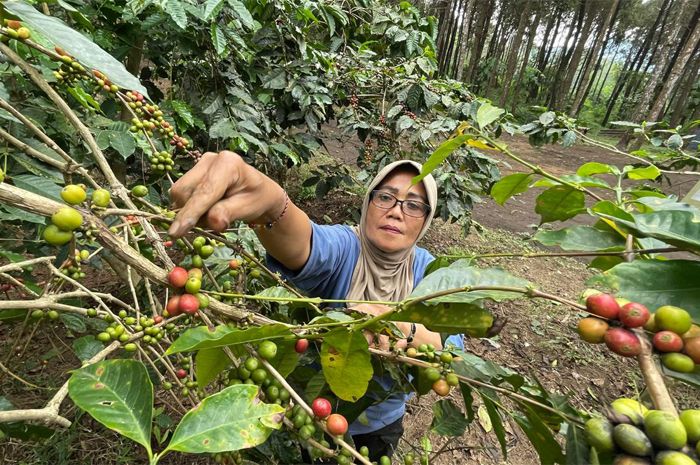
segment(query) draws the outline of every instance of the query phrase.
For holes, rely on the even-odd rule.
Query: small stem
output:
[[[302,298],[286,297],[258,296],[236,293],[216,292],[210,290],[207,294],[216,295],[229,298],[238,298],[248,300],[279,302],[310,303],[308,304],[333,303],[369,304],[378,304],[390,306],[395,306],[400,304],[396,302],[376,301],[341,299]]]
[[[512,153],[508,148],[497,143],[483,132],[479,132],[479,136],[501,152],[515,161],[531,169],[535,173],[540,175],[546,178],[571,188],[585,193],[599,201],[603,200],[603,198],[586,188],[561,179],[547,172],[540,167],[528,162],[525,160]]]
[[[456,259],[465,258],[474,259],[497,258],[507,258],[511,257],[518,258],[531,258],[554,257],[575,257],[598,256],[623,256],[628,253],[639,254],[664,253],[670,253],[683,251],[675,247],[663,247],[661,248],[635,249],[628,251],[585,252],[573,252],[517,253],[501,253],[465,255],[455,254],[440,255],[439,258]]]

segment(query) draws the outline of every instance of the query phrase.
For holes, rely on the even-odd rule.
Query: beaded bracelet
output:
[[[283,210],[279,216],[271,222],[263,223],[247,223],[247,226],[253,229],[259,229],[264,227],[266,229],[271,229],[273,225],[279,222],[283,218],[286,213],[288,209],[289,203],[289,198],[286,191],[284,191],[285,198],[285,202]]]

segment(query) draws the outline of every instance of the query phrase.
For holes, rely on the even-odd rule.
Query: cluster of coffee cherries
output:
[[[17,20],[5,19],[4,18],[3,22],[6,27],[2,30],[4,39],[5,37],[20,40],[25,40],[31,38],[31,32],[27,27],[23,26],[21,22]]]
[[[435,348],[432,344],[420,344],[417,348],[411,347],[406,350],[406,356],[413,358],[421,359],[430,362],[438,362],[439,366],[423,367],[419,368],[419,376],[431,383],[432,389],[436,394],[444,397],[449,395],[451,388],[459,384],[459,379],[457,375],[451,371],[451,365],[454,359],[453,355],[447,351],[436,353]]]
[[[86,274],[82,269],[81,262],[83,262],[89,258],[90,254],[89,250],[85,249],[81,250],[76,249],[74,255],[73,259],[68,261],[62,266],[61,270],[63,274],[75,280],[85,278]]]
[[[183,293],[174,295],[168,300],[164,316],[175,316],[184,313],[190,315],[197,315],[199,309],[208,307],[209,303],[209,298],[204,294],[200,292],[202,284],[202,272],[201,268],[194,267],[189,270],[179,266],[173,268],[168,275],[168,280],[171,286],[179,291],[184,291]]]
[[[610,350],[621,356],[632,357],[639,355],[642,349],[639,337],[632,329],[641,328],[653,334],[652,344],[656,352],[661,354],[661,362],[668,368],[675,371],[687,373],[692,372],[700,361],[700,327],[693,324],[690,314],[685,310],[676,306],[666,305],[660,307],[652,314],[646,306],[636,302],[632,302],[603,293],[594,293],[586,298],[587,311],[597,316],[581,319],[578,324],[578,331],[582,339],[591,343],[605,343]]]
[[[130,316],[126,310],[121,310],[118,315],[121,322],[113,321],[112,317],[108,315],[103,315],[103,320],[109,324],[103,331],[97,334],[96,339],[101,342],[108,343],[112,341],[117,340],[124,344],[123,349],[128,352],[132,352],[137,350],[136,344],[130,341],[133,333],[138,333],[143,331],[144,334],[140,341],[146,344],[156,344],[164,337],[167,332],[177,329],[174,323],[169,323],[164,325],[160,325],[163,321],[163,317],[159,315],[152,317],[141,316],[138,320],[135,316]],[[96,309],[88,309],[87,315],[93,317],[98,314]]]
[[[654,463],[660,465],[695,465],[700,454],[700,410],[684,410],[678,415],[667,411],[651,410],[636,400],[627,398],[619,398],[612,402],[607,417],[594,417],[586,422],[584,428],[584,436],[588,444],[596,450],[601,463],[628,464],[649,464]]]

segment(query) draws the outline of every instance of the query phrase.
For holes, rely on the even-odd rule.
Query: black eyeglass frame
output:
[[[393,208],[398,204],[400,205],[400,208],[403,213],[413,218],[423,218],[427,216],[431,211],[431,207],[424,202],[416,200],[411,199],[399,200],[397,197],[390,193],[380,189],[376,189],[371,192],[370,199],[371,203],[378,208],[385,210],[389,210]],[[376,195],[381,193],[390,196],[394,199],[394,203],[389,207],[385,207],[378,205],[374,202]],[[418,204],[424,207],[424,212],[422,216],[416,216],[408,212],[404,208],[404,204],[407,202]]]

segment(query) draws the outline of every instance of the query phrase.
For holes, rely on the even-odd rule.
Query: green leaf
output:
[[[138,79],[128,72],[123,64],[103,50],[86,37],[68,26],[57,17],[44,15],[31,6],[23,2],[15,0],[8,0],[3,3],[6,9],[17,16],[55,45],[59,46],[76,59],[88,70],[95,69],[105,74],[112,82],[120,87],[131,90],[135,90],[148,97],[147,89],[140,83]]]
[[[193,116],[191,107],[186,103],[182,101],[178,100],[171,100],[170,103],[172,107],[180,118],[190,127],[195,126],[195,121]]]
[[[324,337],[321,350],[321,363],[324,375],[331,389],[340,399],[355,402],[365,394],[373,372],[367,341],[362,331],[352,332],[342,328],[338,328],[327,333]]]
[[[597,174],[602,174],[615,173],[620,171],[615,167],[607,164],[596,162],[588,162],[578,168],[576,174],[580,176],[589,176]]]
[[[507,457],[507,446],[504,426],[497,407],[498,397],[495,393],[488,395],[486,394],[487,390],[485,389],[480,389],[479,391],[495,434],[501,447],[501,451],[505,460]],[[495,399],[495,401],[491,399]]]
[[[61,202],[60,192],[62,187],[46,178],[28,174],[21,174],[12,176],[13,183],[18,187],[39,195]]]
[[[473,138],[473,136],[467,134],[463,134],[452,138],[444,142],[434,151],[426,162],[422,166],[421,174],[413,178],[412,183],[417,184],[426,176],[442,164],[445,159],[455,150],[459,148],[464,143],[469,139]]]
[[[188,21],[185,9],[182,3],[178,0],[164,0],[162,8],[180,28],[184,30],[187,26]]]
[[[589,447],[582,430],[579,426],[571,423],[567,423],[566,450],[566,465],[577,465],[586,463],[590,463],[589,452]]]
[[[511,197],[529,190],[529,185],[532,179],[532,174],[524,173],[514,173],[503,178],[494,184],[491,190],[491,195],[498,204],[502,205]]]
[[[77,87],[68,87],[67,89],[68,93],[72,95],[80,105],[87,109],[92,110],[101,111],[100,104],[96,101],[94,99],[91,94],[89,94],[80,87],[76,86]]]
[[[197,352],[195,359],[195,371],[197,382],[199,387],[205,387],[213,380],[227,367],[232,363],[220,346],[216,348],[202,349]]]
[[[412,322],[424,325],[428,329],[432,331],[449,334],[460,333],[466,333],[472,337],[484,337],[493,324],[493,316],[490,311],[475,304],[460,302],[442,302],[436,305],[429,305],[422,303],[407,306],[402,310],[390,316],[387,321],[397,321]]]
[[[481,129],[497,120],[501,115],[505,113],[504,109],[496,107],[492,105],[488,102],[486,102],[479,107],[476,114],[476,121],[478,125]]]
[[[232,328],[226,325],[220,325],[211,330],[205,326],[201,326],[194,328],[190,328],[181,334],[166,351],[166,355],[209,348],[221,347],[236,344],[261,341],[267,339],[279,338],[291,334],[287,326],[280,324],[272,324],[264,326],[247,328],[243,330],[236,328]]]
[[[632,169],[626,172],[628,178],[635,180],[652,180],[657,178],[661,173],[659,169],[655,166],[651,165],[650,166],[637,168]]]
[[[267,288],[262,291],[255,296],[257,297],[287,298],[297,299],[299,297],[288,289],[281,286],[276,286]],[[291,301],[279,301],[275,301],[279,303],[286,304]],[[318,303],[320,303],[320,299],[318,299]]]
[[[402,115],[397,121],[396,126],[397,132],[400,132],[410,128],[414,125],[414,120],[408,116],[406,115]]]
[[[606,214],[598,213],[598,216],[612,220],[624,230],[643,237],[651,237],[687,250],[691,250],[700,253],[700,221],[697,216],[698,211],[663,210],[641,214],[630,214],[632,221],[622,219]]]
[[[299,361],[299,356],[294,349],[296,341],[292,340],[291,341],[282,340],[277,343],[278,350],[275,357],[270,362],[275,369],[284,377],[286,377],[294,371]]]
[[[222,56],[226,52],[228,43],[225,35],[216,23],[212,23],[210,30],[210,35],[216,51],[218,56]]]
[[[128,133],[122,132],[112,131],[110,135],[110,146],[116,150],[124,159],[128,158],[132,154],[133,154],[136,148],[136,144],[133,137]]]
[[[546,246],[558,246],[565,250],[586,251],[593,251],[608,250],[614,248],[620,248],[624,249],[625,243],[625,239],[619,234],[612,231],[603,231],[590,226],[574,226],[555,231],[539,230],[534,237],[535,240]]]
[[[543,113],[539,116],[539,121],[542,125],[547,126],[551,124],[555,119],[556,117],[556,113],[552,111],[548,111]]]
[[[213,453],[239,450],[254,447],[265,442],[274,429],[279,429],[282,424],[284,408],[275,404],[265,404],[258,399],[258,386],[241,384],[228,387],[217,393],[204,399],[200,404],[185,414],[174,432],[166,451],[174,450],[191,453]]]
[[[222,6],[225,0],[207,0],[206,5],[205,3],[204,17],[205,21],[210,19],[221,10],[221,6]]]
[[[563,175],[558,178],[564,181],[582,187],[596,187],[608,189],[611,189],[608,183],[604,180],[588,176],[574,175]],[[558,182],[550,179],[541,179],[534,184],[533,187],[550,187],[562,184]]]
[[[243,3],[237,0],[227,0],[232,9],[234,10],[242,24],[247,28],[252,29],[255,23],[253,18],[249,11]]]
[[[573,146],[577,139],[576,135],[577,134],[573,131],[570,130],[565,132],[563,137],[562,138],[562,145],[565,147],[569,147]]]
[[[561,447],[554,437],[551,430],[539,417],[534,411],[527,406],[520,404],[526,416],[524,417],[517,414],[513,415],[513,419],[516,421],[533,445],[539,456],[541,465],[560,464],[565,463],[565,458],[562,452]]]
[[[42,425],[35,425],[23,422],[10,422],[8,423],[0,423],[0,438],[4,443],[6,439],[3,435],[20,439],[24,441],[39,441],[50,437],[54,434],[54,430]],[[9,411],[17,409],[7,398],[0,395],[0,411]],[[5,311],[0,313],[7,313]]]
[[[105,346],[99,341],[97,341],[93,335],[87,335],[73,341],[72,346],[75,355],[83,362],[90,359],[102,350]]]
[[[613,289],[618,296],[644,304],[652,311],[664,305],[673,305],[683,308],[689,312],[696,323],[700,323],[700,274],[700,262],[687,260],[636,260],[628,263],[622,263],[612,268],[601,275],[592,278],[588,281],[593,284],[600,283]]]
[[[473,266],[471,260],[462,259],[455,262],[448,267],[439,269],[424,278],[409,296],[408,300],[428,295],[440,291],[465,287],[486,286],[526,287],[530,285],[528,281],[514,276],[503,270],[496,268],[480,268]],[[461,292],[430,299],[427,303],[432,305],[443,302],[471,303],[485,299],[500,301],[523,297],[521,293],[502,290],[479,290],[468,292]]]
[[[431,432],[444,436],[461,436],[466,430],[468,423],[464,415],[456,405],[449,399],[440,400],[433,405],[433,418],[431,426]]]
[[[146,369],[142,362],[122,359],[104,361],[83,367],[74,371],[68,382],[68,392],[74,403],[104,425],[144,446],[148,452],[149,457],[152,456],[150,441],[153,404],[153,388]]]
[[[66,327],[73,332],[82,333],[86,332],[87,330],[85,319],[82,315],[71,313],[61,313],[60,318]]]
[[[585,197],[583,192],[564,186],[556,186],[542,192],[537,198],[535,212],[541,215],[541,223],[545,223],[555,221],[563,221],[573,217],[585,209]]]

